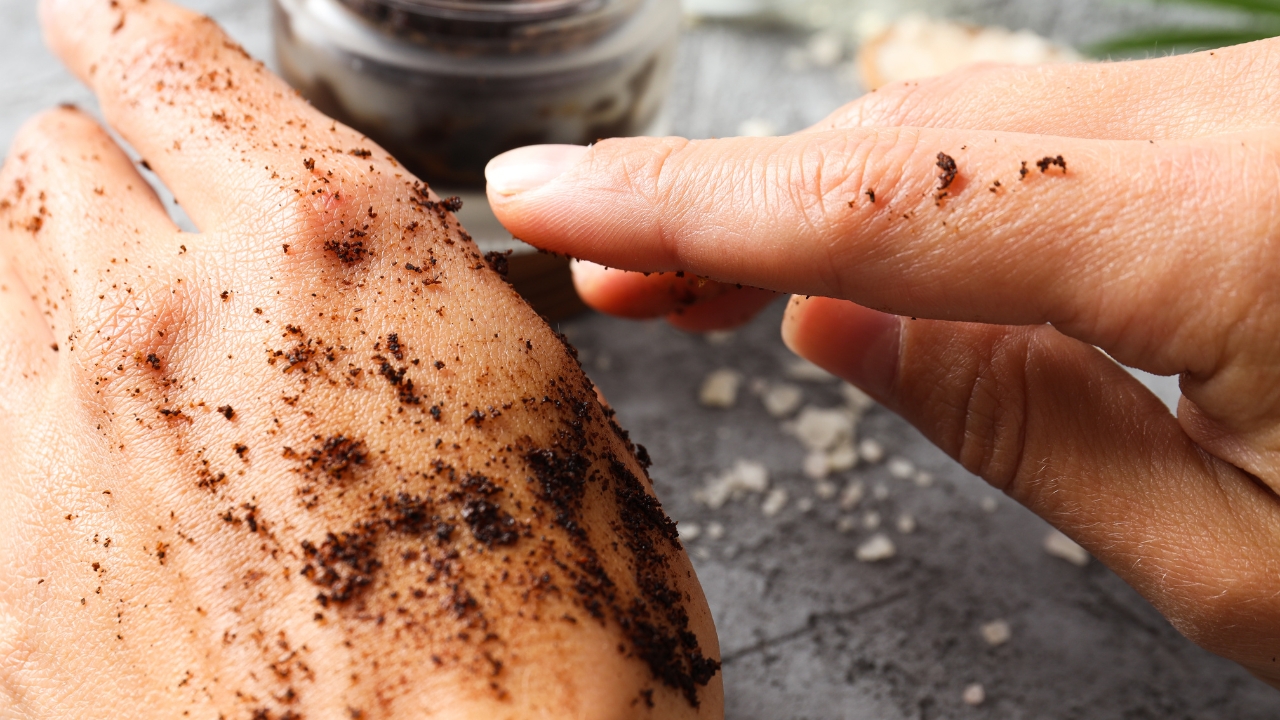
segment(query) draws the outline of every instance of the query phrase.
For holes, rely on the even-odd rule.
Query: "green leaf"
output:
[[[1163,4],[1199,5],[1228,8],[1253,13],[1276,15],[1280,15],[1280,0],[1157,0]]]
[[[1088,49],[1089,54],[1096,56],[1145,50],[1173,50],[1210,49],[1256,41],[1280,35],[1280,27],[1268,23],[1266,27],[1242,28],[1162,28],[1120,37],[1097,44]]]

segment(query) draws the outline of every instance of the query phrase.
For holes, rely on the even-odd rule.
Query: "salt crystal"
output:
[[[762,513],[767,517],[772,517],[777,515],[784,509],[788,499],[788,494],[786,490],[781,488],[775,488],[766,497],[761,506]]]
[[[717,477],[710,478],[703,488],[694,493],[694,499],[713,509],[718,509],[730,500],[738,498],[748,493],[764,492],[768,487],[768,470],[762,463],[743,460],[738,460],[733,467]]]
[[[872,398],[860,389],[850,383],[844,382],[841,386],[841,393],[845,400],[846,406],[856,414],[860,416],[874,406],[875,402]]]
[[[722,345],[726,344],[733,339],[735,333],[731,331],[720,330],[707,332],[704,336],[710,345]]]
[[[861,441],[857,448],[859,457],[868,463],[873,464],[881,462],[884,458],[885,451],[883,447],[880,443],[873,439],[868,438]]]
[[[811,512],[814,508],[815,504],[813,499],[809,497],[804,497],[797,501],[796,507],[798,512],[803,514]]]
[[[838,518],[836,526],[838,533],[846,534],[856,529],[858,525],[856,518],[849,516],[843,516]]]
[[[1059,531],[1053,530],[1046,535],[1043,544],[1044,550],[1050,555],[1064,560],[1078,566],[1083,567],[1088,564],[1090,556],[1087,550]]]
[[[864,542],[857,548],[855,556],[858,561],[865,562],[876,562],[890,559],[896,555],[896,548],[892,540],[883,534],[876,534]]]
[[[842,36],[836,32],[826,31],[813,34],[806,45],[806,52],[808,59],[816,68],[830,68],[840,61],[844,54],[844,45]]]
[[[702,531],[701,527],[695,523],[680,523],[677,526],[679,536],[682,541],[691,541],[695,540],[701,535]]]
[[[868,530],[875,530],[880,527],[882,520],[880,513],[875,511],[869,511],[864,514],[862,523],[864,528]]]
[[[852,442],[843,443],[832,449],[827,454],[827,465],[831,471],[843,471],[851,469],[856,465],[858,458],[857,452]]]
[[[872,493],[874,499],[883,501],[888,498],[890,493],[888,487],[882,483],[877,483],[874,487]]]
[[[743,378],[742,374],[735,370],[724,368],[711,372],[705,379],[699,392],[699,401],[703,406],[718,408],[732,408],[736,402],[738,390]]]
[[[784,425],[785,429],[797,438],[806,449],[826,451],[853,440],[854,422],[853,418],[844,408],[832,408],[826,409],[813,406],[806,406],[795,420]]]
[[[824,451],[816,450],[808,453],[805,457],[802,464],[802,470],[805,476],[816,480],[820,480],[827,477],[830,474],[831,468],[828,456]]]
[[[900,457],[894,457],[889,459],[887,465],[887,469],[890,475],[896,479],[905,480],[911,478],[915,471],[914,465],[907,459]]]
[[[964,690],[962,695],[962,699],[965,704],[976,707],[982,704],[985,700],[985,690],[982,684],[974,683],[967,686]]]
[[[830,382],[837,379],[834,375],[805,359],[796,359],[787,365],[785,369],[785,375],[790,379],[801,382]]]
[[[988,513],[994,513],[998,508],[998,501],[993,496],[986,496],[981,499],[980,504],[981,509]]]
[[[916,530],[917,526],[914,517],[908,514],[904,514],[899,516],[896,522],[896,527],[899,533],[904,534],[911,534]]]
[[[766,410],[771,416],[779,418],[787,417],[795,413],[803,401],[803,389],[796,385],[788,383],[781,383],[771,386],[763,393],[762,400]]]
[[[1011,637],[1011,629],[1008,623],[1003,620],[997,620],[983,624],[980,629],[982,637],[987,644],[993,647],[1001,645],[1009,641]]]
[[[815,489],[815,493],[820,499],[829,500],[835,497],[838,491],[836,484],[828,481],[823,481],[816,484]]]
[[[718,540],[724,537],[725,533],[725,527],[720,522],[715,521],[708,523],[706,530],[707,537],[712,540]]]
[[[934,477],[931,473],[924,471],[918,471],[912,478],[915,484],[920,487],[930,487],[934,481]]]
[[[856,508],[863,498],[865,494],[865,487],[862,481],[855,480],[848,483],[841,495],[839,501],[839,506],[841,510],[848,511]]]

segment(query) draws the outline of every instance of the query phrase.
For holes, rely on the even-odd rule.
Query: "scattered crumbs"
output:
[[[937,189],[940,191],[945,190],[951,186],[957,176],[958,172],[956,161],[950,156],[940,151],[937,155],[937,160],[936,164],[940,171],[938,178],[939,182]]]
[[[1050,167],[1056,166],[1060,168],[1063,174],[1067,174],[1067,165],[1062,155],[1054,157],[1044,157],[1036,163],[1042,174],[1046,173]]]
[[[975,707],[983,704],[986,698],[984,686],[979,683],[973,683],[965,687],[962,695],[962,699],[965,704]]]
[[[1004,644],[1011,639],[1011,627],[1004,619],[998,619],[981,625],[980,632],[983,639],[989,646],[996,647]]]
[[[709,478],[703,488],[694,492],[694,500],[703,504],[712,509],[718,509],[731,500],[736,499],[750,493],[763,493],[768,489],[769,479],[768,469],[762,463],[746,460],[738,460],[733,467],[718,476]]]
[[[889,459],[886,467],[891,477],[901,480],[906,480],[911,478],[915,473],[915,467],[911,461],[901,457],[894,457]]]
[[[858,528],[858,524],[857,519],[852,516],[846,515],[838,518],[836,525],[837,531],[842,534],[847,534]]]
[[[799,513],[804,514],[811,512],[815,506],[813,499],[809,497],[805,497],[798,500],[796,504],[796,508]]]
[[[730,330],[717,330],[705,333],[704,336],[708,343],[715,346],[722,346],[727,344],[735,337],[735,332]]]
[[[710,373],[704,380],[700,388],[698,397],[700,404],[706,407],[726,409],[733,407],[736,403],[738,391],[743,379],[743,375],[735,370],[727,368],[721,368]]]
[[[846,486],[840,497],[838,504],[840,509],[847,512],[854,509],[858,506],[865,496],[865,484],[860,480],[852,480]]]
[[[896,547],[889,537],[881,533],[877,533],[859,545],[854,555],[858,561],[866,563],[879,562],[893,558],[896,554]]]
[[[826,500],[830,500],[834,498],[838,492],[838,488],[836,484],[832,482],[823,480],[815,485],[815,494],[821,499]]]
[[[989,514],[995,512],[998,508],[998,502],[996,498],[992,496],[986,496],[981,499],[980,504],[981,509]]]
[[[880,528],[882,521],[882,517],[879,512],[872,510],[863,514],[862,525],[866,530],[873,531]]]
[[[1044,537],[1043,548],[1049,555],[1066,561],[1079,567],[1083,567],[1088,564],[1090,557],[1088,551],[1064,534],[1057,530],[1052,530]]]
[[[931,487],[934,481],[934,476],[929,472],[921,470],[916,472],[913,476],[912,479],[915,484],[920,487]]]
[[[889,489],[884,483],[877,483],[873,488],[872,495],[875,500],[880,501],[887,500],[890,494]]]
[[[913,516],[909,514],[902,514],[897,519],[896,524],[896,528],[898,532],[905,535],[914,533],[917,528],[917,523]]]
[[[776,488],[768,493],[761,505],[761,512],[766,517],[773,517],[779,514],[785,507],[788,501],[788,494],[786,490],[782,488]]]
[[[804,396],[803,389],[795,384],[787,383],[776,383],[768,386],[761,396],[761,400],[766,410],[772,417],[779,418],[789,417],[797,411],[803,402]]]
[[[861,441],[858,445],[857,451],[860,458],[864,461],[871,464],[876,464],[882,461],[885,456],[885,451],[882,445],[878,441],[868,438]]]

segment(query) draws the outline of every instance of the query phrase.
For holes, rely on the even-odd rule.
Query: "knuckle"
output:
[[[979,341],[985,348],[969,353],[970,361],[961,368],[962,377],[953,378],[961,390],[959,401],[953,404],[950,423],[946,433],[948,449],[964,467],[1019,501],[1025,501],[1034,494],[1035,475],[1025,468],[1027,409],[1027,365],[1029,352],[1026,337],[994,328],[990,333],[1001,333],[996,337],[984,336]]]

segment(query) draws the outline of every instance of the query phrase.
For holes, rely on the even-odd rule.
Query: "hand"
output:
[[[1280,86],[1275,77],[1280,40],[1217,51],[1141,62],[1020,68],[988,67],[882,89],[843,108],[815,128],[784,138],[689,141],[677,138],[609,140],[590,147],[521,148],[489,165],[489,195],[497,215],[516,236],[542,247],[621,270],[580,263],[576,282],[587,302],[606,311],[658,317],[673,310],[663,275],[643,279],[625,271],[682,272],[714,283],[717,305],[685,310],[704,328],[735,324],[762,304],[758,293],[729,311],[735,283],[808,296],[792,298],[782,332],[791,349],[854,383],[903,416],[964,465],[1069,534],[1144,594],[1188,637],[1280,687],[1280,301]],[[1111,359],[1160,375],[1181,374],[1183,395],[1176,418]]]
[[[449,208],[369,140],[319,114],[203,18],[159,0],[48,0],[41,9],[48,40],[69,67],[96,91],[107,120],[172,190],[202,232],[180,233],[126,155],[90,117],[74,109],[52,110],[24,127],[0,175],[0,444],[5,447],[0,475],[0,716],[31,718],[442,718],[720,718],[723,712],[716,640],[707,606],[671,523],[653,498],[643,466],[564,344],[484,262]]]

